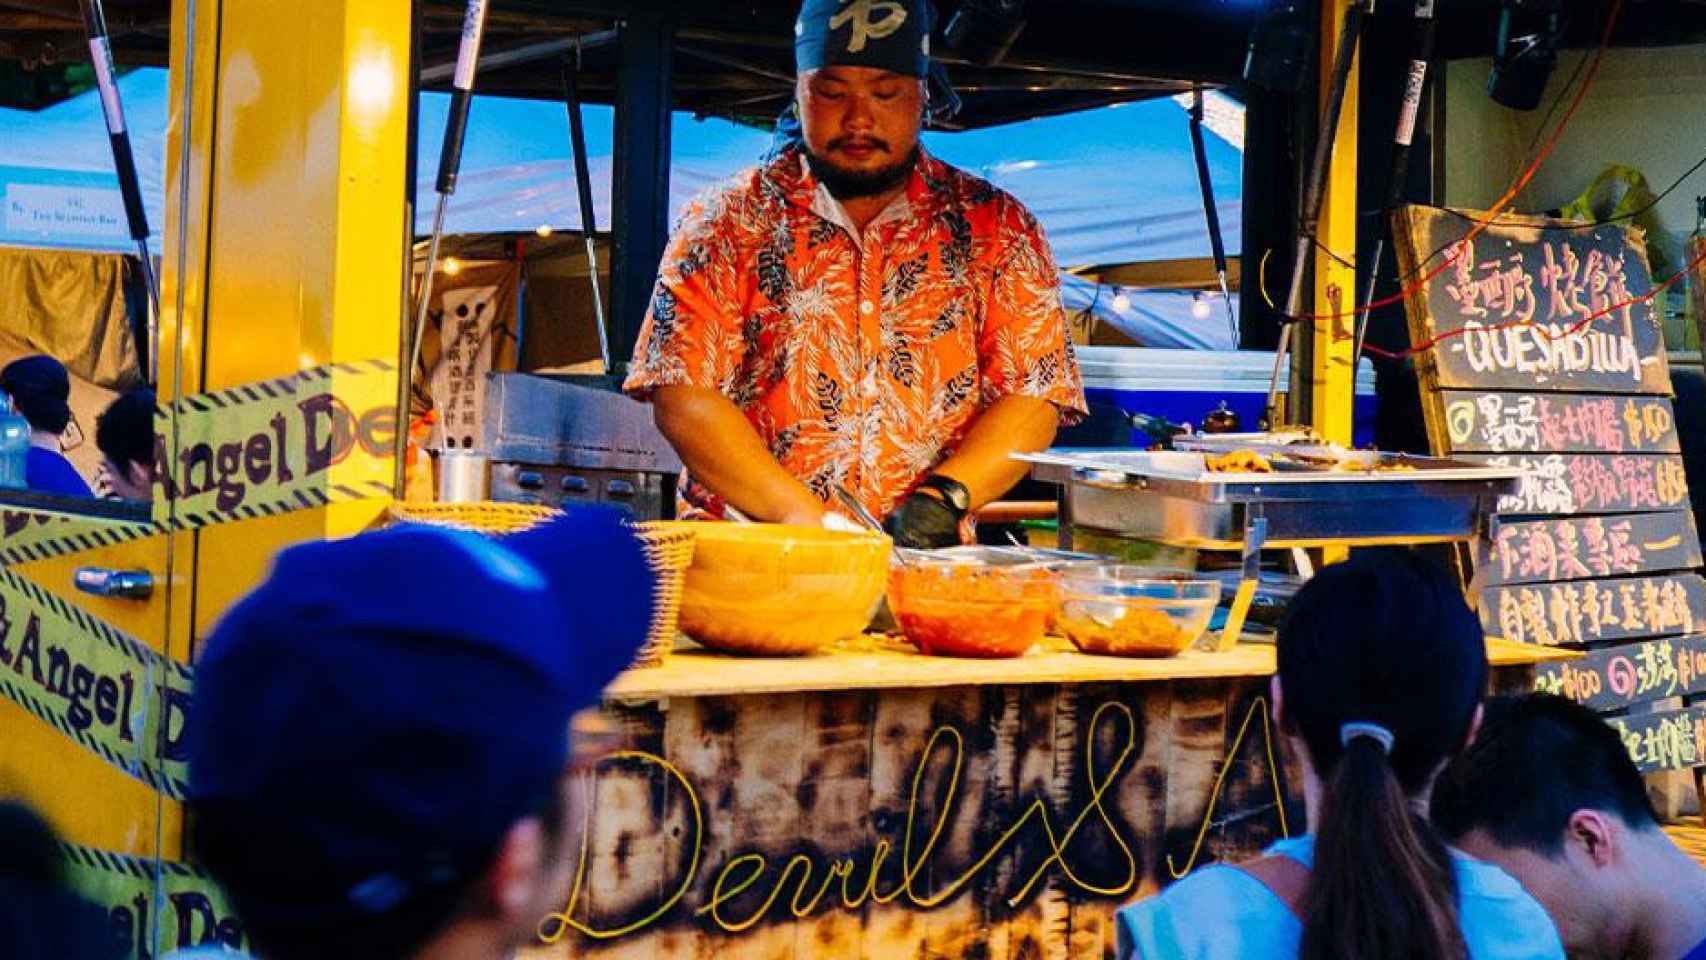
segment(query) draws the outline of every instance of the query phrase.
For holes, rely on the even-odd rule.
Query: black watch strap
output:
[[[932,489],[941,494],[944,501],[962,518],[969,512],[971,504],[971,494],[966,486],[950,477],[940,474],[930,474],[920,483],[920,487]]]

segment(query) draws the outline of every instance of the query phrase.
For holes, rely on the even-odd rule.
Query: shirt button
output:
[[[871,314],[874,309],[874,304],[869,300],[865,300],[860,303],[860,313],[867,315]]]

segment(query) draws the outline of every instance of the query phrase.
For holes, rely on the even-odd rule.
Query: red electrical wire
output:
[[[1471,229],[1444,261],[1395,294],[1362,307],[1336,313],[1308,314],[1289,319],[1296,320],[1333,320],[1356,317],[1379,308],[1402,302],[1410,295],[1424,288],[1427,283],[1451,267],[1478,235],[1486,230],[1529,184],[1552,152],[1591,88],[1611,41],[1624,0],[1613,0],[1598,49],[1571,103],[1551,135],[1521,175]],[[1408,356],[1438,342],[1439,338],[1426,345],[1411,348],[1401,355]],[[1371,353],[1388,355],[1370,348],[1364,347]],[[1338,339],[1353,339],[1352,335],[1344,334]]]
[[[1705,250],[1681,269],[1653,287],[1648,293],[1610,305],[1588,316],[1562,332],[1555,332],[1549,327],[1537,325],[1531,320],[1472,328],[1466,327],[1444,332],[1422,343],[1400,351],[1387,351],[1364,343],[1364,352],[1388,360],[1402,360],[1433,347],[1446,340],[1472,332],[1491,332],[1528,326],[1533,327],[1548,339],[1554,341],[1576,335],[1596,320],[1625,308],[1650,301],[1687,275],[1689,271],[1706,262]],[[1340,334],[1335,339],[1353,339],[1349,334]]]

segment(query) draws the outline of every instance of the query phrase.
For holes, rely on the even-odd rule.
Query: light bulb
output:
[[[1119,293],[1112,299],[1112,304],[1116,310],[1124,311],[1130,307],[1131,303],[1130,299],[1125,293]]]
[[[443,263],[443,272],[448,276],[455,276],[459,274],[462,268],[460,261],[454,257],[448,257]]]
[[[1190,309],[1191,315],[1198,320],[1203,320],[1209,318],[1211,314],[1211,308],[1204,296],[1200,294],[1193,296]]]

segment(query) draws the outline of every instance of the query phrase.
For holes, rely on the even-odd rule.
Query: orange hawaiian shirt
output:
[[[1085,411],[1081,383],[1059,296],[1057,271],[1039,225],[1016,199],[979,179],[923,154],[904,194],[865,228],[862,238],[806,168],[798,151],[792,150],[696,200],[683,214],[665,256],[624,389],[644,400],[659,386],[688,385],[719,390],[741,408],[780,464],[828,503],[839,483],[876,515],[884,518],[960,441],[982,409],[1015,393],[1047,400],[1069,419]],[[689,513],[722,515],[719,499],[687,477],[681,489]]]

